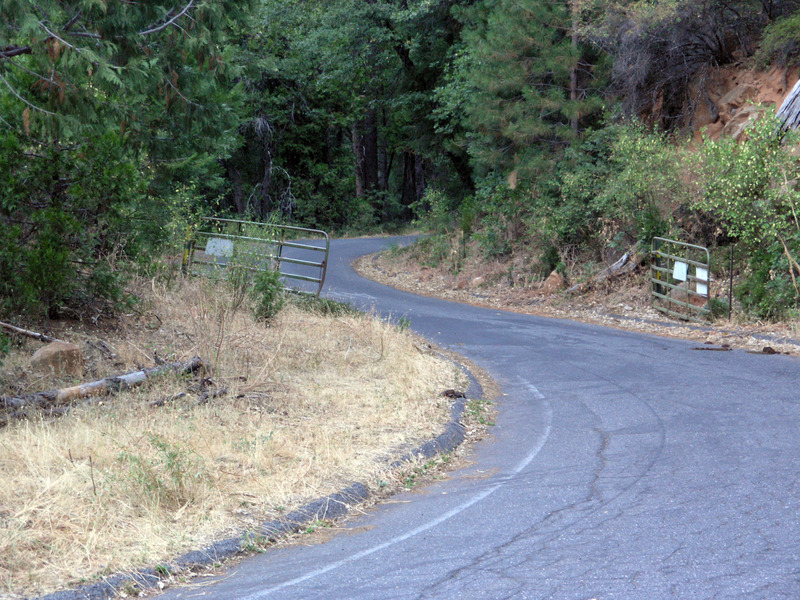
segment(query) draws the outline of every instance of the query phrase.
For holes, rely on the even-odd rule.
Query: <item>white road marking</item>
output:
[[[429,530],[446,521],[488,497],[510,481],[530,464],[542,449],[551,432],[552,420],[552,408],[545,400],[547,415],[547,426],[527,455],[513,468],[510,475],[501,479],[497,483],[447,512],[403,534],[397,536],[385,542],[364,550],[345,558],[270,588],[264,589],[247,596],[241,597],[240,600],[256,600],[268,596],[277,591],[294,586],[371,555]],[[544,397],[535,386],[520,378],[520,384],[527,388],[535,398],[544,400]]]

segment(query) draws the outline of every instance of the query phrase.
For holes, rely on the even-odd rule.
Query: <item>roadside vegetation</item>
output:
[[[431,234],[409,249],[397,249],[396,254],[412,258],[420,265],[439,269],[455,288],[487,288],[499,283],[511,290],[541,290],[543,281],[554,271],[563,276],[577,294],[589,289],[596,274],[628,251],[640,267],[629,274],[645,292],[649,287],[648,269],[650,245],[654,236],[666,237],[709,247],[712,259],[712,301],[717,315],[728,316],[728,288],[733,258],[734,311],[738,318],[793,320],[797,315],[800,239],[800,222],[797,217],[799,194],[794,185],[800,170],[797,153],[799,139],[794,131],[776,135],[781,123],[766,109],[739,141],[729,138],[691,140],[652,132],[637,123],[622,123],[588,133],[585,142],[566,153],[562,162],[534,185],[521,183],[512,188],[500,180],[459,205],[450,196],[429,190],[420,213],[420,225]]]
[[[387,468],[397,457],[438,434],[449,417],[450,400],[440,395],[445,389],[464,388],[463,376],[455,366],[431,352],[427,344],[389,324],[334,303],[309,299],[288,302],[267,324],[254,316],[247,301],[236,309],[228,285],[197,279],[177,279],[169,285],[153,280],[136,279],[129,291],[140,300],[133,311],[96,324],[60,321],[49,328],[49,334],[78,343],[86,355],[86,380],[123,373],[154,363],[154,355],[170,363],[200,356],[206,367],[195,375],[162,375],[135,389],[83,400],[62,416],[33,411],[0,430],[0,583],[2,597],[26,597],[85,582],[125,569],[166,563],[179,554],[224,537],[256,530],[261,522],[282,516],[305,502],[339,490],[357,480],[373,485],[376,491],[404,476]],[[10,397],[76,382],[30,370],[27,360],[39,341],[15,337],[0,369],[0,393]]]

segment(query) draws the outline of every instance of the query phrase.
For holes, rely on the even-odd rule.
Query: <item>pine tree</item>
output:
[[[464,17],[468,24],[464,37],[464,50],[457,62],[455,75],[451,81],[460,97],[458,103],[468,130],[468,145],[475,164],[480,172],[498,171],[507,174],[515,171],[523,177],[535,175],[554,153],[574,139],[582,120],[599,109],[600,101],[592,92],[592,69],[586,62],[588,50],[578,44],[573,25],[574,7],[571,2],[535,0],[501,0],[480,5]]]
[[[235,0],[197,0],[130,2],[123,0],[0,0],[0,143],[3,148],[0,197],[0,308],[28,308],[56,315],[62,306],[84,307],[94,297],[119,297],[119,286],[106,258],[112,255],[136,256],[145,241],[158,241],[169,218],[168,203],[180,188],[214,186],[217,158],[234,139],[238,118],[237,66],[232,62],[230,36],[245,25],[252,3]]]

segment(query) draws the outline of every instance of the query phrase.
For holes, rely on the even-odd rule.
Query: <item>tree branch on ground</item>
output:
[[[107,377],[96,381],[67,388],[56,389],[17,397],[0,397],[0,410],[9,411],[4,415],[0,415],[0,426],[6,425],[12,420],[28,416],[30,410],[41,410],[50,409],[70,404],[76,400],[92,396],[102,395],[124,390],[137,386],[154,377],[171,372],[176,373],[192,373],[202,368],[204,364],[201,358],[195,357],[189,361],[183,363],[179,362],[144,369],[118,376]]]
[[[20,328],[5,322],[0,322],[0,328],[12,334],[21,335],[33,338],[46,343],[58,342],[62,342],[62,340],[36,332]]]

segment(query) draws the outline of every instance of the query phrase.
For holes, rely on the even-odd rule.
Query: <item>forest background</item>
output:
[[[135,3],[124,0],[0,0],[0,313],[54,317],[112,308],[127,299],[123,282],[131,271],[158,269],[164,252],[178,252],[187,230],[200,215],[240,215],[344,232],[390,231],[413,221],[427,225],[430,256],[451,252],[453,240],[487,258],[507,255],[522,247],[534,256],[529,269],[542,276],[578,261],[598,261],[664,234],[719,250],[735,244],[742,306],[758,317],[785,318],[797,310],[800,245],[796,182],[800,171],[796,140],[768,110],[738,138],[698,136],[697,115],[718,110],[704,85],[714,71],[731,64],[788,70],[800,64],[800,0],[334,0],[330,1],[216,0]]]

